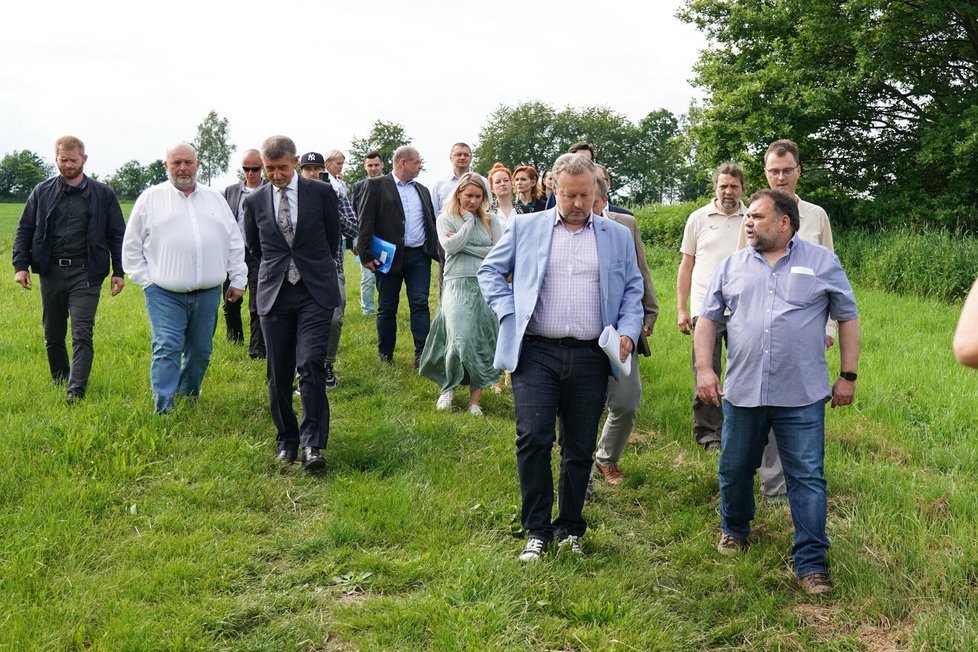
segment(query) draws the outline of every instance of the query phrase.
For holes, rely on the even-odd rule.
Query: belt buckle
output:
[[[58,260],[58,264],[60,267],[64,267],[71,266],[71,259],[65,258],[59,258]]]

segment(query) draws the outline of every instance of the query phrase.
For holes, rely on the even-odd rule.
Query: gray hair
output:
[[[167,149],[165,153],[165,160],[169,160],[172,153],[177,149],[183,147],[189,148],[193,153],[195,161],[198,159],[197,152],[196,148],[192,144],[184,142],[180,142]]]
[[[262,144],[261,149],[261,155],[263,159],[274,160],[283,158],[287,158],[291,159],[296,158],[297,154],[296,146],[293,140],[285,136],[279,135],[267,138]]]
[[[598,193],[601,199],[606,200],[608,199],[608,187],[605,183],[601,177],[596,177],[595,181],[598,189]]]
[[[392,160],[392,163],[395,167],[399,161],[406,160],[412,160],[416,158],[420,159],[420,155],[418,151],[415,147],[408,145],[402,145],[395,150]]]
[[[555,188],[559,186],[559,177],[563,174],[567,174],[573,176],[590,173],[593,178],[597,178],[594,163],[585,157],[575,154],[570,153],[562,155],[556,159],[553,168],[553,179]]]

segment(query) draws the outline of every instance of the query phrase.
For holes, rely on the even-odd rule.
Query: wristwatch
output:
[[[840,371],[839,376],[843,379],[853,382],[857,380],[857,374],[854,372]]]

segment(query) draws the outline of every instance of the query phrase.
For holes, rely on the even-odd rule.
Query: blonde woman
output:
[[[437,219],[437,230],[440,243],[445,252],[444,277],[441,304],[431,326],[420,361],[419,373],[439,384],[441,392],[435,406],[439,410],[451,409],[457,385],[467,384],[470,388],[468,412],[474,415],[482,414],[480,401],[483,389],[498,381],[499,373],[493,367],[498,326],[496,317],[485,301],[478,284],[476,274],[484,258],[503,233],[498,216],[489,212],[484,179],[475,172],[462,174],[445,210]]]

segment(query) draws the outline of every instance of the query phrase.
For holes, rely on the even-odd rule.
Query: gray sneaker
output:
[[[530,536],[522,552],[519,556],[520,562],[534,562],[540,560],[546,550],[547,542],[542,538],[534,536]]]
[[[558,541],[557,548],[559,554],[568,552],[576,556],[581,557],[583,556],[583,552],[580,541],[580,537],[575,535],[567,535]]]

